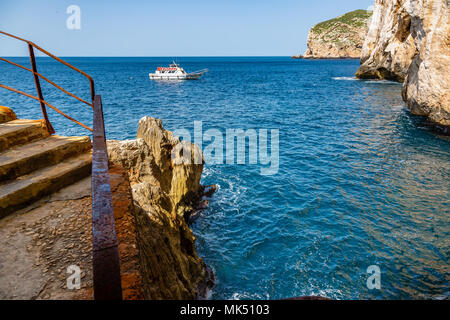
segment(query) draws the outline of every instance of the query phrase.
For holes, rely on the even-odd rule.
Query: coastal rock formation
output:
[[[420,1],[411,1],[410,13],[411,19],[411,33],[414,39],[415,45],[418,53],[414,58],[409,68],[408,73],[403,88],[402,96],[407,103],[412,113],[425,116],[435,123],[446,126],[450,126],[450,77],[449,73],[450,67],[450,4],[448,0]]]
[[[128,171],[136,213],[138,235],[144,286],[144,298],[149,299],[194,299],[205,296],[213,281],[213,274],[197,254],[194,246],[195,238],[187,223],[190,213],[195,210],[202,196],[203,187],[199,184],[203,168],[203,156],[198,146],[186,142],[182,142],[169,131],[164,129],[160,120],[148,117],[140,119],[137,140],[119,141],[108,141],[108,150],[110,162],[119,165]]]
[[[315,59],[338,58],[359,58],[361,54],[361,49],[368,30],[368,26],[372,15],[372,11],[361,10],[357,10],[335,18],[315,25],[310,31],[308,37],[308,47],[303,58]]]
[[[411,22],[406,6],[406,1],[402,0],[384,0],[380,1],[376,0],[375,3],[373,16],[366,39],[364,43],[361,55],[361,66],[357,72],[357,77],[362,78],[376,78],[394,80],[403,82],[406,76],[411,61],[415,54],[415,50],[414,41],[409,31]]]
[[[450,126],[450,77],[447,72],[450,68],[450,25],[449,21],[450,11],[448,0],[375,0],[374,15],[363,49],[361,60],[362,65],[357,72],[356,76],[360,78],[375,78],[396,80],[404,83],[402,93],[403,98],[413,114],[425,116],[437,125]]]

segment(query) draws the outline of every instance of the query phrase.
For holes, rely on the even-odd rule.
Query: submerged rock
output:
[[[169,131],[163,129],[161,120],[148,117],[140,119],[137,140],[119,141],[108,141],[108,152],[110,161],[123,167],[128,170],[135,207],[144,286],[145,299],[192,299],[205,297],[208,288],[213,284],[213,273],[198,256],[194,244],[195,238],[187,222],[191,214],[198,206],[201,200],[204,188],[199,184],[203,168],[203,156],[199,147],[193,144],[181,141]]]
[[[445,126],[450,126],[450,77],[447,72],[450,68],[450,45],[449,41],[450,27],[450,11],[447,0],[375,0],[374,15],[362,52],[361,66],[355,75],[360,78],[375,78],[396,80],[404,83],[402,93],[403,99],[413,114],[426,116],[434,123]]]
[[[308,47],[303,57],[307,59],[346,58],[359,58],[365,37],[367,33],[372,12],[364,10],[357,10],[335,18],[315,25],[310,31],[308,37]]]

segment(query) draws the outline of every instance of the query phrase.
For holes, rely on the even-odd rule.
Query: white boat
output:
[[[208,68],[190,73],[188,73],[176,63],[172,61],[172,64],[168,67],[158,67],[155,73],[150,73],[149,76],[151,80],[195,80],[200,78],[204,73],[208,72]]]

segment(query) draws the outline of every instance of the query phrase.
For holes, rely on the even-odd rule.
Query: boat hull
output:
[[[202,75],[202,73],[198,74],[194,74],[180,75],[165,75],[149,74],[150,79],[153,80],[195,80],[199,79]]]

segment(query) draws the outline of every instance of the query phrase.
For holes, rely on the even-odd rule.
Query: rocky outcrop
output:
[[[191,213],[195,210],[202,196],[203,188],[200,183],[203,166],[203,157],[199,146],[186,142],[182,142],[169,131],[164,130],[161,121],[150,117],[140,119],[137,140],[119,141],[108,141],[108,150],[110,162],[119,165],[128,171],[136,213],[138,235],[144,286],[144,295],[146,299],[193,299],[205,296],[208,288],[212,285],[213,275],[195,251],[195,238],[187,222]]]
[[[396,80],[404,83],[402,93],[403,98],[413,114],[426,116],[434,123],[444,126],[450,126],[450,78],[448,74],[450,67],[450,8],[447,0],[375,0],[374,15],[362,52],[361,61],[362,65],[357,72],[356,76],[360,78],[375,78]]]
[[[14,113],[12,109],[8,108],[9,107],[0,106],[0,123],[3,123],[11,121],[18,119],[17,118],[16,114]]]
[[[419,115],[426,116],[433,122],[445,126],[450,126],[450,77],[449,73],[450,67],[450,3],[446,0],[427,0],[419,1],[411,1],[410,13],[411,19],[411,33],[413,37],[417,52],[409,68],[403,88],[402,94],[403,98],[407,103],[412,113]]]
[[[367,33],[372,12],[364,10],[357,10],[335,18],[318,24],[311,29],[308,36],[308,47],[303,57],[309,59],[344,58],[359,58],[365,37]]]

